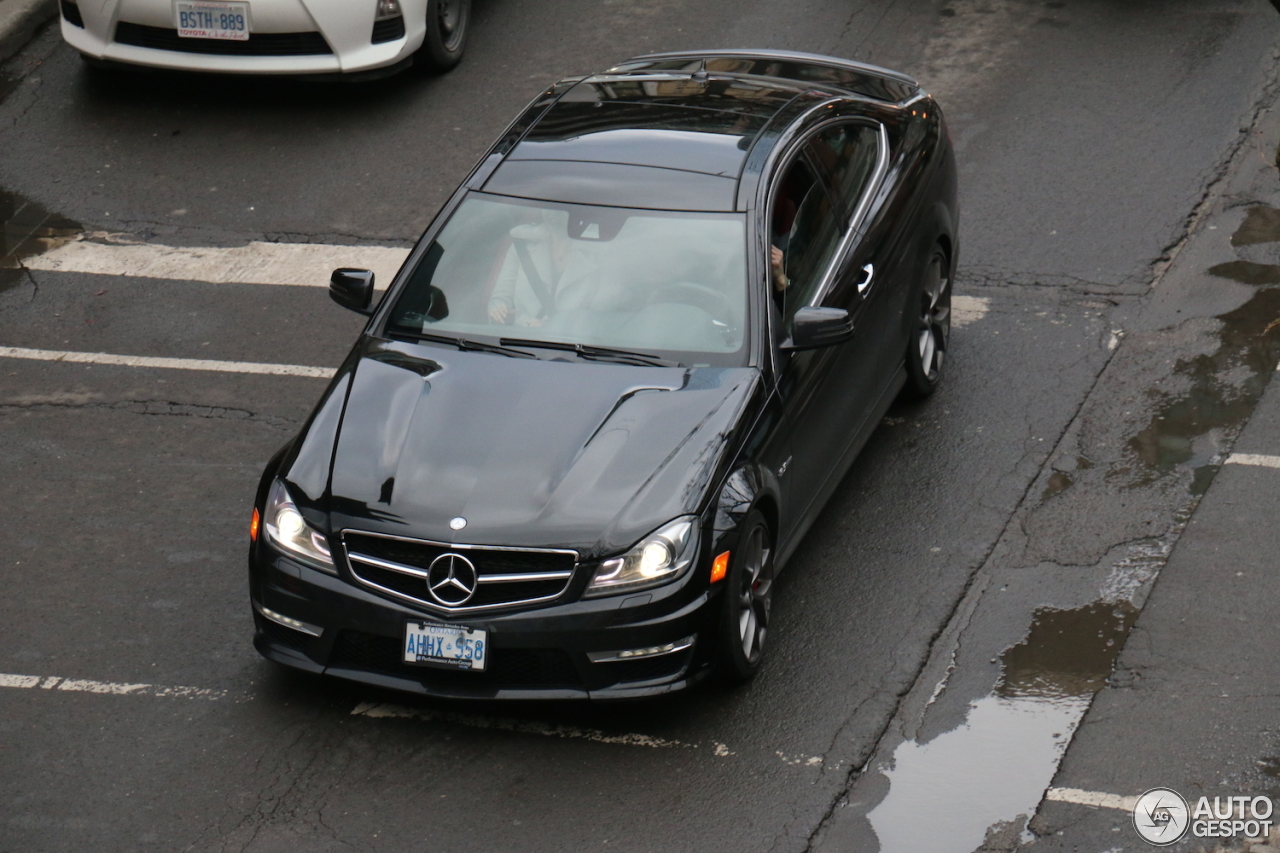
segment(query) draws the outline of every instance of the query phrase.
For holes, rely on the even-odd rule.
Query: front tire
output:
[[[920,399],[930,396],[940,384],[944,362],[949,344],[951,316],[952,286],[947,259],[940,246],[935,248],[926,267],[914,306],[915,316],[905,358],[908,380],[904,390],[908,396]]]
[[[731,559],[727,575],[718,646],[718,674],[723,682],[732,684],[746,682],[756,674],[762,661],[768,630],[774,581],[772,532],[759,510],[752,510],[743,521],[741,537]]]
[[[422,46],[418,52],[418,59],[434,72],[445,72],[456,66],[462,57],[466,42],[471,9],[471,0],[428,0],[426,16],[426,31]]]

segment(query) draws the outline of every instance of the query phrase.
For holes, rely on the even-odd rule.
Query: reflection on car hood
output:
[[[566,360],[529,360],[371,339],[355,367],[333,458],[330,483],[333,529],[359,528],[450,542],[576,548],[586,556],[620,550],[665,521],[696,510],[758,379],[751,368],[659,368]],[[450,519],[466,518],[465,530],[451,530]]]

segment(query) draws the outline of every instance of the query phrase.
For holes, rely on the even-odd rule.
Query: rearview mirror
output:
[[[329,294],[336,303],[355,312],[367,315],[373,313],[370,307],[374,288],[374,273],[370,270],[350,268],[340,268],[333,271],[329,288]]]
[[[780,346],[784,350],[806,350],[834,345],[848,340],[853,335],[853,323],[846,310],[837,308],[807,307],[798,310],[794,316],[792,326],[792,336]]]

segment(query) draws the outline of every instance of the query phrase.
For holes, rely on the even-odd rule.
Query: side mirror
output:
[[[372,314],[371,305],[374,288],[374,274],[371,270],[348,268],[339,268],[332,273],[329,289],[329,294],[335,302],[343,307],[365,315]]]
[[[853,333],[853,323],[846,310],[837,308],[807,307],[798,310],[793,319],[793,330],[791,338],[782,344],[782,350],[804,350],[825,347],[844,342],[851,338]]]

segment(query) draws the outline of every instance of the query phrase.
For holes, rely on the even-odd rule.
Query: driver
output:
[[[781,294],[790,285],[790,280],[786,274],[786,257],[785,253],[789,250],[799,206],[794,196],[798,194],[797,179],[797,170],[794,166],[780,187],[774,202],[770,241],[770,276],[775,294]]]
[[[510,231],[511,244],[495,282],[488,308],[491,323],[506,325],[539,326],[559,310],[589,307],[596,293],[599,270],[592,253],[583,244],[568,237],[565,222],[557,222],[554,211],[542,211],[538,221],[517,226]]]

